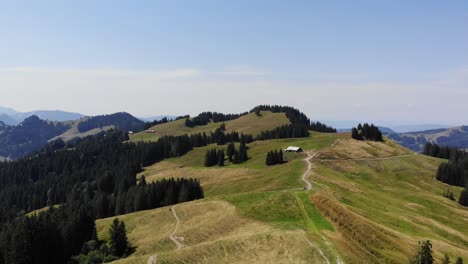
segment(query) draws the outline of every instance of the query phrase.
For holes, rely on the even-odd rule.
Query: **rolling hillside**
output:
[[[226,128],[226,132],[236,131],[240,133],[256,135],[262,131],[269,130],[285,124],[289,124],[290,122],[284,113],[274,113],[267,111],[262,111],[260,116],[258,116],[254,113],[247,114],[236,119],[224,122]],[[155,130],[156,133],[150,133],[140,132],[129,136],[132,141],[138,141],[142,140],[149,141],[156,141],[160,136],[174,135],[178,135],[207,132],[208,134],[212,132],[222,124],[222,122],[215,123],[211,122],[204,126],[189,127],[185,126],[185,119],[182,119],[157,125],[150,128],[150,130]]]
[[[250,159],[242,164],[208,168],[203,167],[203,157],[206,150],[216,146],[196,148],[184,156],[160,162],[149,167],[142,173],[148,181],[171,177],[198,177],[205,190],[206,198],[202,200],[120,216],[127,224],[130,241],[136,248],[136,253],[115,263],[404,263],[415,253],[417,241],[431,239],[437,260],[446,252],[452,257],[459,256],[468,259],[468,209],[441,196],[448,186],[435,180],[434,175],[441,160],[416,154],[389,140],[383,143],[355,141],[347,133],[333,134],[311,133],[310,138],[257,141],[248,145]],[[268,167],[264,164],[266,154],[269,150],[284,148],[290,145],[299,146],[312,154],[312,171],[305,176],[312,184],[312,190],[305,190],[301,175],[307,170],[306,153],[290,153],[286,155],[287,163]],[[97,220],[99,238],[106,239],[106,230],[112,218]],[[462,188],[450,187],[457,197]]]

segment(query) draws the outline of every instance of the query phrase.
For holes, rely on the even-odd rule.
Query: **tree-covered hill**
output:
[[[46,145],[49,141],[61,138],[67,141],[77,138],[99,133],[114,128],[124,131],[140,131],[145,127],[143,122],[127,113],[114,113],[116,114],[84,118],[73,121],[57,122],[45,121],[34,115],[27,118],[22,122],[15,126],[8,126],[4,124],[0,124],[0,156],[14,160],[25,156],[32,152],[37,150]]]

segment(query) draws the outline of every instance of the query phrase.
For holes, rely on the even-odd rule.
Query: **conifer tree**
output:
[[[433,253],[432,249],[432,245],[429,240],[425,241],[420,241],[418,247],[418,252],[410,262],[412,264],[433,264],[434,260],[432,254]]]
[[[460,257],[459,256],[456,260],[455,264],[463,264],[464,262],[462,258]]]
[[[120,257],[124,256],[128,249],[129,244],[127,236],[126,231],[125,223],[117,218],[116,217],[113,221],[109,230],[110,246],[110,253],[115,256]]]
[[[442,264],[450,264],[450,259],[447,253],[446,252],[442,260],[441,261]]]
[[[235,152],[235,147],[234,142],[233,144],[232,142],[227,145],[227,149],[226,153],[228,157],[228,159],[231,163],[232,162],[232,158]]]
[[[468,187],[466,187],[461,193],[459,198],[458,203],[463,206],[468,206]]]
[[[224,152],[223,150],[219,150],[217,156],[217,165],[220,166],[224,166],[224,159],[225,157]]]

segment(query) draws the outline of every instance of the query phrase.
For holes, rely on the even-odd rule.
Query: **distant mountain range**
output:
[[[179,116],[169,115],[156,115],[158,116],[142,117],[138,117],[139,119],[143,121],[148,122],[158,121],[164,118],[170,119],[174,119],[178,117]]]
[[[468,126],[460,126],[462,127],[443,128],[414,132],[403,133],[387,132],[382,131],[386,136],[397,142],[405,147],[415,151],[419,152],[423,151],[424,147],[427,142],[435,143],[442,146],[448,146],[468,149]]]
[[[404,133],[418,131],[422,131],[434,129],[445,128],[453,127],[454,126],[443,124],[406,124],[398,122],[393,122],[384,121],[380,122],[374,122],[374,124],[378,125],[382,128],[390,129],[397,133]],[[336,128],[340,131],[344,132],[351,131],[351,128],[357,126],[358,123],[363,123],[367,121],[349,120],[321,120],[321,122]],[[367,123],[372,123],[371,121]]]
[[[39,110],[27,112],[19,112],[13,109],[0,106],[0,121],[9,126],[17,125],[27,118],[34,115],[38,117],[43,120],[54,121],[65,121],[76,120],[86,116],[80,113],[69,112],[57,110]],[[165,117],[169,119],[174,119],[178,116],[170,115],[155,115],[157,116],[140,117],[136,117],[140,120],[146,122],[152,122],[158,120],[160,120]]]
[[[122,112],[120,113],[91,117],[83,117],[77,120],[65,121],[50,121],[41,119],[38,115],[29,116],[17,125],[8,125],[0,120],[0,160],[9,159],[14,160],[22,157],[45,146],[50,142],[57,139],[61,139],[65,141],[69,141],[74,139],[97,134],[115,128],[125,131],[140,131],[144,129],[144,122],[127,113]],[[59,116],[66,116],[59,114]]]
[[[10,126],[19,124],[20,123],[27,118],[34,115],[38,117],[43,120],[56,121],[62,121],[75,120],[85,116],[79,113],[68,112],[57,110],[40,110],[28,112],[19,112],[15,110],[10,108],[0,107],[0,121]]]
[[[450,127],[446,125],[428,124],[419,124],[414,125],[400,125],[388,127],[384,126],[378,126],[384,135],[405,147],[417,152],[422,152],[426,143],[428,142],[435,143],[442,146],[448,146],[466,149],[468,149],[468,126]],[[351,132],[351,127],[355,127],[360,121],[323,121],[329,124],[334,125],[338,128],[338,132]]]

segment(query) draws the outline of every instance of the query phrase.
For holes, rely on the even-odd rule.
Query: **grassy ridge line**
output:
[[[240,133],[256,135],[263,131],[271,130],[282,125],[289,124],[290,122],[284,113],[274,113],[267,111],[262,111],[260,116],[258,116],[254,113],[247,114],[237,119],[231,120],[224,122],[226,129],[227,132],[236,131]],[[202,133],[204,132],[208,134],[212,132],[222,124],[223,122],[214,123],[212,122],[204,126],[186,127],[185,124],[185,119],[182,119],[158,125],[149,128],[156,131],[156,133],[148,133],[142,132],[129,135],[131,141],[156,141],[162,136],[172,135],[172,136],[188,134]]]

